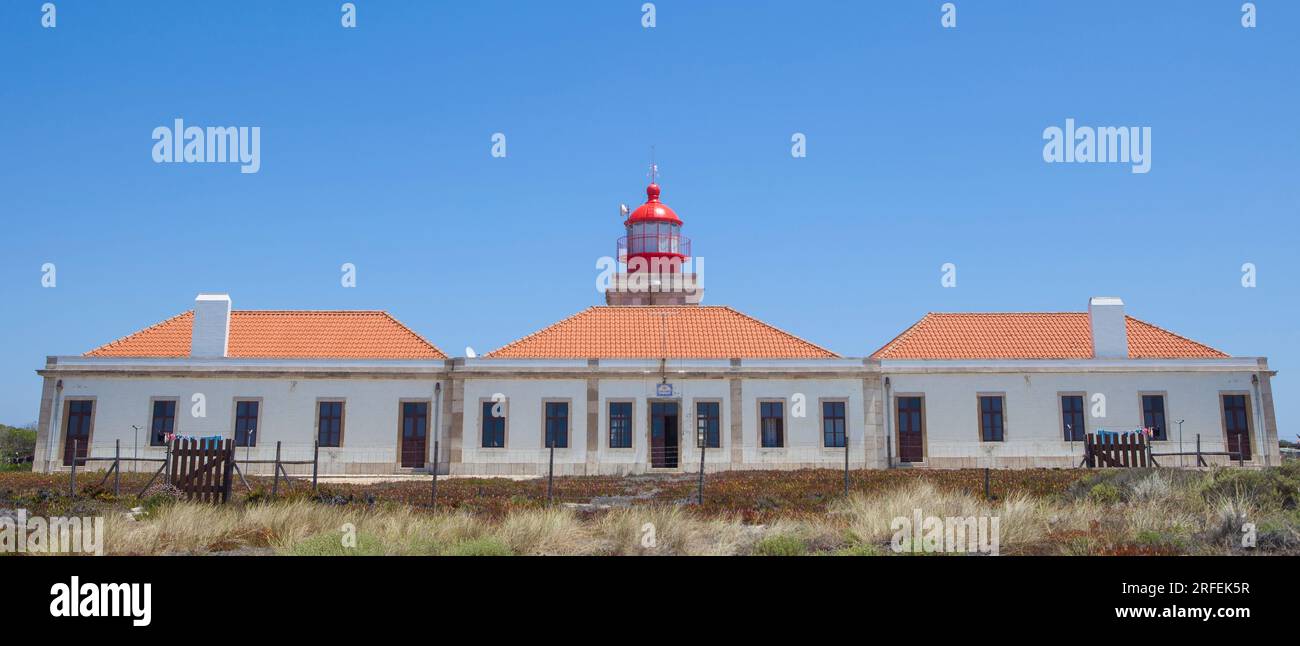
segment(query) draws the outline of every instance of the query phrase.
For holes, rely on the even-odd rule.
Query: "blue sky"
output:
[[[595,264],[621,234],[618,204],[642,202],[650,147],[656,146],[664,201],[677,210],[707,267],[707,303],[728,304],[846,355],[865,356],[928,311],[1083,310],[1090,295],[1122,295],[1131,314],[1237,355],[1266,355],[1280,374],[1274,382],[1282,437],[1294,437],[1299,305],[1295,256],[1300,189],[1299,3],[1260,0],[1257,29],[1241,28],[1239,2],[1026,2],[958,0],[958,28],[942,29],[939,0],[884,2],[657,2],[657,27],[641,27],[641,1],[440,3],[357,0],[358,28],[340,27],[340,2],[57,2],[57,29],[40,28],[40,0],[0,2],[0,293],[6,308],[0,333],[0,421],[17,425],[36,419],[44,355],[76,354],[187,309],[197,291],[229,291],[237,308],[386,309],[451,354],[489,350],[598,302]],[[261,171],[244,175],[232,164],[154,164],[151,132],[178,117],[195,126],[261,126]],[[1084,125],[1152,127],[1152,169],[1142,176],[1119,164],[1045,164],[1042,131],[1068,118]],[[339,265],[357,265],[357,288],[340,287]],[[957,264],[957,288],[940,287],[940,265]],[[807,158],[791,158],[791,134],[807,134]],[[1240,266],[1256,264],[1258,287],[1242,288]],[[41,267],[57,264],[57,288],[41,288]],[[507,158],[489,155],[495,132],[507,135]]]

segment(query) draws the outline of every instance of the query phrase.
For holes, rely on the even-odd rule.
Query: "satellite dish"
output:
[[[476,358],[477,355],[473,348],[467,345],[465,349],[465,354],[467,358]]]
[[[622,216],[626,217],[631,213],[629,208],[626,204],[622,203],[620,205],[620,212]]]

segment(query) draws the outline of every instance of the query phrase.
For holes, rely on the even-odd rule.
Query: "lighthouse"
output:
[[[657,167],[651,164],[651,182],[646,188],[646,201],[631,212],[623,222],[625,234],[617,240],[617,255],[620,271],[614,277],[605,293],[607,305],[699,305],[703,295],[701,263],[691,255],[691,240],[681,233],[683,222],[672,208],[661,201],[661,188],[656,182]]]

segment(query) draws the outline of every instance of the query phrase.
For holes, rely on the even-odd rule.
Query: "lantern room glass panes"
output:
[[[647,253],[681,253],[680,232],[680,225],[668,223],[636,223],[628,226],[628,250],[630,254]]]

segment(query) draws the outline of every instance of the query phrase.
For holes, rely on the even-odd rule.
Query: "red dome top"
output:
[[[623,224],[627,225],[639,222],[666,222],[678,225],[683,223],[671,208],[659,201],[660,187],[654,183],[650,183],[647,188],[647,202],[633,210],[629,217]]]

